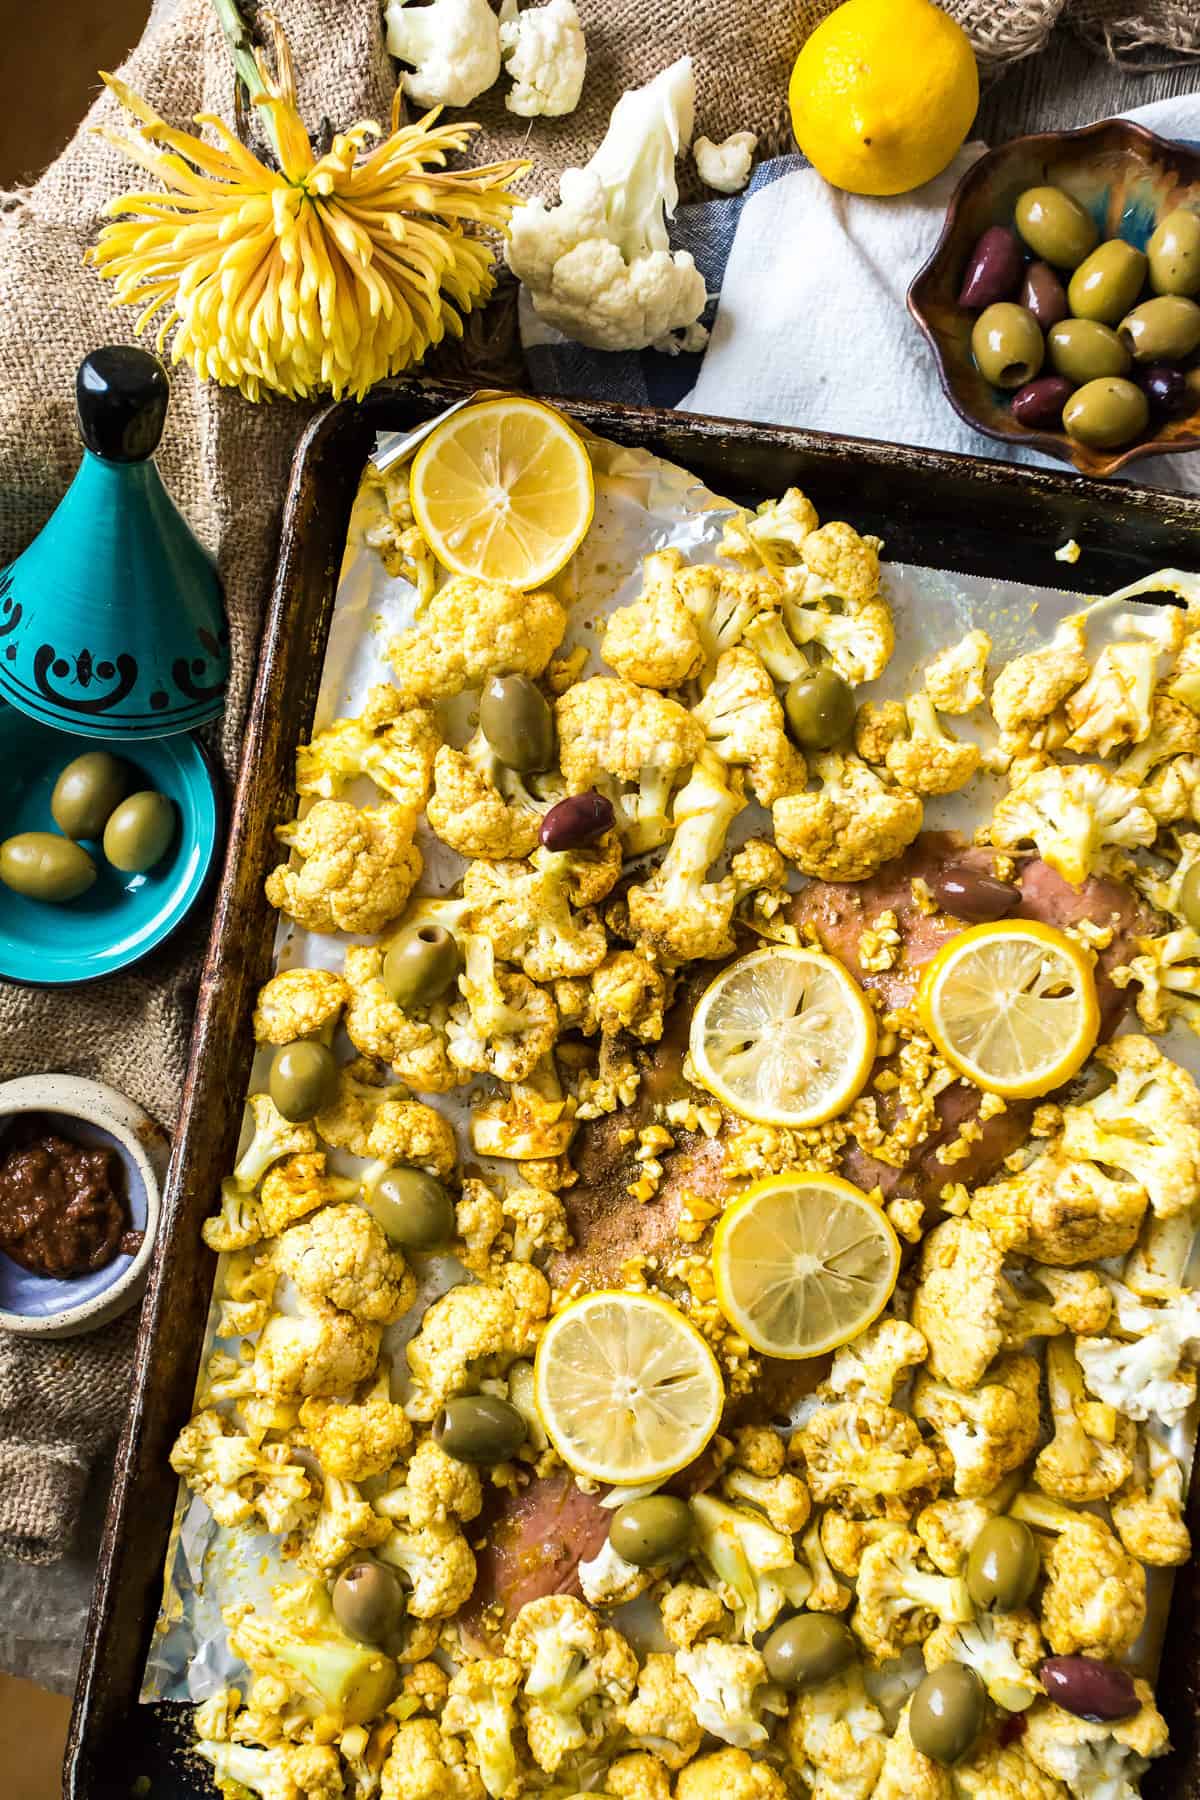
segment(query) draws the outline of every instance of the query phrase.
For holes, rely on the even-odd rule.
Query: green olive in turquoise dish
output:
[[[1112,239],[1098,246],[1074,271],[1067,289],[1071,315],[1116,326],[1137,300],[1146,278],[1147,259],[1145,253],[1120,239]]]
[[[79,756],[65,766],[57,778],[51,795],[50,810],[55,823],[66,836],[73,839],[99,840],[110,816],[127,793],[131,784],[131,772],[127,763],[105,751],[92,751]]]
[[[494,1395],[465,1395],[448,1400],[436,1417],[432,1430],[433,1438],[448,1456],[472,1465],[494,1466],[507,1461],[527,1438],[528,1427],[523,1415],[506,1400]]]
[[[381,971],[383,983],[393,1001],[404,1010],[418,1009],[431,1004],[442,997],[455,981],[460,965],[459,947],[453,934],[443,926],[426,922],[398,933],[386,950]]]
[[[64,904],[79,897],[90,889],[97,877],[96,865],[86,851],[72,840],[47,832],[29,831],[10,837],[0,845],[0,881],[11,890],[27,898],[49,903]]]
[[[1192,296],[1200,291],[1200,216],[1188,206],[1174,209],[1159,222],[1147,245],[1150,285],[1156,294]]]
[[[1104,376],[1124,376],[1131,366],[1130,354],[1114,331],[1100,321],[1069,318],[1052,327],[1047,337],[1047,347],[1050,363],[1056,373],[1079,385]]]
[[[691,1541],[692,1521],[690,1509],[685,1501],[673,1496],[655,1494],[623,1504],[614,1511],[609,1536],[613,1550],[626,1561],[638,1567],[653,1567],[672,1561],[687,1550]]]
[[[447,1244],[455,1235],[456,1221],[454,1204],[442,1183],[423,1169],[407,1166],[396,1166],[387,1170],[370,1188],[366,1204],[390,1241],[407,1250],[428,1251]]]
[[[1025,190],[1018,198],[1015,209],[1015,221],[1017,232],[1037,257],[1059,268],[1074,269],[1090,254],[1098,242],[1099,233],[1093,218],[1078,201],[1061,189],[1046,185]]]
[[[859,1648],[849,1628],[839,1619],[823,1613],[801,1612],[773,1628],[763,1645],[762,1654],[769,1678],[787,1688],[799,1691],[822,1684],[838,1675],[858,1658]]]
[[[1011,302],[999,302],[985,309],[976,321],[972,331],[972,351],[980,372],[993,386],[1005,389],[1015,389],[1024,385],[1036,376],[1044,361],[1045,343],[1041,329],[1029,310]]]
[[[830,748],[849,733],[854,722],[855,704],[852,688],[834,669],[823,665],[798,676],[787,687],[784,703],[788,726],[794,741],[806,750],[822,750]]]
[[[987,1708],[987,1694],[982,1680],[972,1668],[957,1662],[947,1662],[926,1675],[914,1692],[909,1711],[909,1733],[914,1749],[947,1768],[962,1759],[976,1743],[985,1723]]]
[[[1179,295],[1163,295],[1142,303],[1125,316],[1118,329],[1119,338],[1138,363],[1177,362],[1187,357],[1200,346],[1200,306],[1192,299]]]
[[[1095,448],[1114,448],[1134,440],[1146,429],[1149,417],[1148,401],[1142,390],[1129,380],[1116,377],[1105,377],[1088,382],[1074,393],[1063,408],[1063,424],[1067,434],[1079,442]]]
[[[117,806],[108,819],[104,829],[102,843],[105,858],[115,868],[125,873],[145,873],[161,861],[168,849],[176,830],[176,811],[170,799],[158,792],[146,790],[131,795]]]
[[[338,1086],[338,1063],[331,1049],[317,1040],[303,1039],[279,1047],[272,1057],[268,1081],[269,1095],[280,1114],[292,1123],[308,1122],[333,1101]]]

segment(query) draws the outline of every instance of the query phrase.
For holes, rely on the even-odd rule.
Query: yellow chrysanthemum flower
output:
[[[255,100],[268,113],[281,167],[265,166],[214,114],[196,116],[218,139],[216,146],[166,123],[122,82],[105,73],[105,82],[141,124],[131,136],[103,127],[100,134],[159,178],[167,191],[125,194],[105,208],[113,218],[86,257],[115,286],[117,302],[142,305],[139,332],[163,309],[156,337],[160,351],[172,337],[171,356],[254,400],[269,392],[300,399],[322,392],[360,396],[376,381],[418,363],[448,332],[461,336],[461,316],[488,298],[494,286],[493,252],[484,231],[503,229],[516,198],[507,185],[530,165],[515,160],[449,172],[446,156],[464,149],[476,124],[436,125],[437,108],[409,127],[399,128],[400,93],[393,104],[391,135],[369,151],[363,147],[382,134],[375,122],[361,121],[335,136],[328,152],[317,158],[300,119],[288,47],[277,34],[275,79],[257,59],[265,91]]]

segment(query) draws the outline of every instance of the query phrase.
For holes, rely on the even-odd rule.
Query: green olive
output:
[[[489,1395],[458,1396],[446,1402],[433,1423],[433,1438],[446,1453],[457,1460],[474,1465],[494,1466],[508,1460],[525,1440],[528,1433],[527,1422],[521,1413],[505,1399]]]
[[[914,1692],[909,1713],[909,1732],[913,1746],[924,1755],[945,1766],[950,1766],[967,1754],[978,1739],[986,1717],[987,1697],[983,1682],[973,1669],[961,1663],[947,1662],[926,1675]]]
[[[1192,296],[1200,290],[1200,217],[1189,207],[1181,207],[1170,212],[1160,221],[1149,241],[1147,251],[1151,287],[1156,294]]]
[[[1142,303],[1125,316],[1119,327],[1118,335],[1137,363],[1177,362],[1189,356],[1200,344],[1200,305],[1194,300],[1181,295],[1162,295]]]
[[[1033,1533],[1022,1522],[999,1515],[987,1522],[974,1540],[967,1560],[965,1576],[971,1599],[982,1610],[1010,1612],[1025,1606],[1037,1580],[1040,1567],[1039,1551]]]
[[[124,873],[143,873],[154,867],[166,853],[176,830],[176,811],[170,799],[158,792],[147,790],[133,794],[121,802],[110,815],[103,831],[103,851],[108,862]]]
[[[1111,326],[1117,324],[1137,301],[1146,277],[1146,254],[1120,239],[1112,239],[1098,246],[1074,271],[1068,289],[1070,310],[1076,317],[1099,321]]]
[[[338,1063],[332,1051],[325,1044],[314,1040],[298,1040],[278,1048],[272,1057],[268,1081],[268,1091],[273,1102],[284,1118],[295,1123],[310,1121],[320,1111],[331,1103],[337,1091]]]
[[[50,805],[52,815],[60,830],[69,838],[95,840],[101,837],[108,819],[130,787],[131,772],[127,764],[106,751],[93,751],[77,757],[61,771],[53,789]]]
[[[382,1644],[397,1627],[405,1611],[405,1597],[399,1578],[393,1570],[382,1564],[367,1560],[359,1560],[345,1568],[334,1583],[330,1600],[334,1616],[344,1632],[357,1641],[370,1645]]]
[[[974,323],[971,341],[975,361],[983,377],[994,386],[1005,389],[1015,389],[1023,386],[1037,375],[1044,361],[1045,341],[1040,327],[1030,310],[1011,302],[999,302],[985,309]]]
[[[762,1653],[769,1678],[787,1688],[801,1690],[824,1683],[843,1671],[859,1655],[855,1639],[842,1620],[827,1614],[806,1612],[798,1614],[774,1628],[764,1643]]]
[[[855,704],[851,687],[837,672],[826,665],[800,675],[789,684],[785,696],[785,712],[792,736],[803,748],[816,751],[829,748],[847,735],[853,725]]]
[[[1087,445],[1100,448],[1112,448],[1129,442],[1145,431],[1149,416],[1148,400],[1143,391],[1131,381],[1113,376],[1090,381],[1076,391],[1063,408],[1063,424],[1068,435]]]
[[[456,1222],[453,1202],[441,1182],[425,1171],[414,1167],[397,1166],[387,1170],[371,1187],[367,1202],[369,1208],[390,1241],[406,1249],[425,1251],[447,1244],[454,1235]]]
[[[672,1561],[686,1551],[691,1541],[692,1523],[690,1510],[686,1502],[673,1496],[655,1494],[623,1504],[614,1511],[609,1534],[611,1546],[624,1560],[638,1567],[651,1567]]]
[[[484,737],[502,764],[520,773],[532,773],[549,769],[554,759],[554,717],[545,698],[530,677],[521,674],[492,677],[482,691],[478,718]]]
[[[86,851],[72,840],[47,832],[29,831],[10,837],[0,845],[0,881],[11,890],[28,898],[46,902],[63,903],[76,899],[92,887],[97,875],[96,865]]]
[[[1200,861],[1189,868],[1180,886],[1177,908],[1189,926],[1196,930],[1200,930]]]
[[[1049,360],[1056,373],[1079,385],[1103,376],[1124,375],[1132,365],[1130,355],[1114,331],[1098,320],[1065,319],[1050,329],[1047,340]]]
[[[1075,269],[1096,246],[1099,235],[1095,222],[1080,202],[1054,186],[1042,186],[1026,190],[1018,197],[1015,210],[1015,223],[1017,231],[1036,256],[1060,268]]]
[[[442,996],[456,979],[460,964],[458,945],[452,933],[443,926],[430,923],[413,927],[398,934],[389,945],[382,964],[382,980],[391,998],[403,1009],[417,1009],[431,1004]]]

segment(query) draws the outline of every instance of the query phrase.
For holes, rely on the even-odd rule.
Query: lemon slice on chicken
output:
[[[713,1239],[713,1268],[717,1300],[724,1315],[753,1348],[774,1358],[792,1359],[815,1357],[859,1335],[881,1311],[894,1289],[901,1261],[898,1238],[880,1207],[842,1177],[798,1170],[757,1182],[724,1212]]]
[[[951,938],[925,968],[918,992],[918,1013],[927,1032],[945,1059],[982,1090],[1007,1098],[1036,1097],[1057,1088],[1079,1069],[1095,1046],[1099,1028],[1099,1011],[1092,964],[1085,950],[1070,937],[1038,921],[1009,920],[969,928]]]
[[[449,416],[418,449],[411,470],[410,499],[418,526],[438,560],[455,574],[483,578],[528,591],[550,579],[571,557],[589,529],[595,507],[591,462],[581,439],[559,412],[521,396],[505,396],[463,408]]]
[[[695,1079],[732,1110],[758,1123],[805,1129],[833,1118],[856,1098],[868,1078],[876,1047],[875,1019],[864,993],[846,969],[832,957],[808,947],[772,945],[753,952],[724,968],[703,994],[693,1016],[689,1047]]]
[[[725,1396],[715,1355],[697,1329],[673,1306],[653,1294],[601,1291],[577,1298],[552,1318],[540,1341],[535,1358],[534,1397],[539,1418],[558,1453],[572,1470],[592,1480],[626,1486],[664,1480],[694,1459],[710,1440],[719,1422]]]

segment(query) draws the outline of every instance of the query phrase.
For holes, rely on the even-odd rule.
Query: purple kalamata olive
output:
[[[949,863],[929,880],[931,894],[945,911],[972,923],[990,922],[1006,917],[1020,901],[1020,891],[1012,884],[965,863]]]
[[[994,226],[983,233],[976,244],[968,263],[959,296],[959,306],[975,310],[1012,297],[1020,284],[1024,260],[1020,242],[1013,231],[1003,226]]]
[[[1113,1721],[1131,1716],[1138,1711],[1140,1704],[1130,1672],[1111,1664],[1082,1656],[1063,1655],[1048,1658],[1041,1664],[1040,1677],[1045,1691],[1054,1702],[1065,1710],[1090,1721]]]
[[[579,848],[597,839],[613,827],[614,810],[610,799],[593,789],[559,801],[544,815],[539,832],[540,844],[552,851],[566,851]]]
[[[1020,423],[1031,426],[1046,424],[1060,425],[1063,407],[1074,391],[1073,384],[1063,376],[1049,375],[1032,380],[1015,393],[1011,403],[1013,415]]]
[[[1189,388],[1187,378],[1182,370],[1167,364],[1154,364],[1137,371],[1134,378],[1146,395],[1152,413],[1161,418],[1179,416],[1191,410],[1194,404],[1194,397]]]
[[[1033,314],[1043,331],[1047,331],[1069,315],[1069,305],[1066,290],[1058,275],[1050,265],[1042,261],[1034,261],[1026,267],[1019,303]]]

